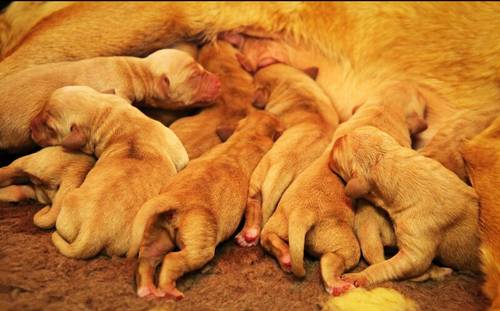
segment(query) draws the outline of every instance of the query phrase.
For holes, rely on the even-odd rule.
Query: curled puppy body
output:
[[[500,206],[498,199],[500,192],[499,181],[500,183],[500,117],[497,117],[495,121],[485,130],[471,140],[464,143],[461,150],[472,184],[479,196],[480,208],[479,217],[481,245],[481,267],[486,277],[483,287],[483,291],[492,302],[491,310],[500,310]]]
[[[339,177],[332,173],[328,167],[329,157],[329,148],[293,181],[283,195],[275,212],[264,226],[261,235],[261,245],[276,258],[284,271],[292,271],[297,277],[304,277],[305,273],[303,263],[304,249],[309,253],[320,258],[321,275],[326,291],[334,295],[339,295],[351,288],[351,284],[340,280],[341,274],[355,267],[360,259],[360,249],[353,230],[354,220],[354,212],[352,208],[351,201],[345,194],[343,184]]]
[[[247,196],[250,175],[263,155],[270,149],[282,130],[278,118],[266,112],[257,111],[240,121],[234,134],[225,143],[215,147],[202,156],[190,162],[187,167],[166,184],[161,194],[153,198],[143,205],[134,221],[131,246],[127,256],[135,256],[140,247],[137,277],[137,292],[140,297],[151,295],[180,299],[184,296],[175,286],[176,280],[186,273],[200,268],[212,259],[217,245],[231,236],[237,228],[242,216]],[[163,258],[163,262],[159,276],[158,289],[153,283],[154,271]],[[180,250],[173,251],[176,245]]]
[[[463,158],[460,152],[460,149],[464,141],[471,139],[485,129],[496,117],[500,115],[500,107],[497,105],[486,107],[479,109],[465,109],[458,112],[451,116],[444,125],[437,132],[425,146],[419,150],[421,154],[438,161],[450,170],[457,174],[462,180],[467,181],[467,175]]]
[[[335,127],[338,123],[338,117],[329,99],[314,81],[305,73],[292,67],[281,64],[274,64],[258,71],[255,76],[256,92],[255,105],[265,109],[279,116],[286,129],[281,137],[259,163],[252,175],[249,191],[249,196],[246,208],[246,219],[244,228],[236,237],[237,243],[242,246],[249,246],[256,245],[262,225],[265,224],[275,209],[283,193],[294,179],[322,153],[330,141]]]
[[[183,143],[191,160],[197,158],[205,152],[221,142],[220,138],[216,135],[216,129],[219,124],[229,124],[233,126],[249,112],[254,109],[251,105],[254,94],[254,90],[253,79],[251,75],[241,68],[236,58],[237,51],[227,42],[219,41],[214,43],[206,45],[200,50],[199,57],[199,62],[208,70],[219,76],[221,81],[221,95],[215,100],[215,104],[202,110],[201,112],[193,116],[182,118],[174,122],[170,127],[176,134]]]
[[[344,275],[343,279],[357,286],[361,286],[385,281],[415,277],[435,268],[430,266],[434,258],[446,266],[454,269],[478,271],[478,252],[479,242],[477,230],[478,205],[477,196],[472,188],[463,183],[454,173],[448,170],[438,162],[423,156],[409,148],[401,147],[395,139],[374,127],[369,126],[359,128],[338,139],[333,146],[330,168],[347,182],[345,193],[352,198],[364,198],[387,211],[394,224],[397,243],[399,250],[395,256],[387,260],[370,266],[362,272]]]
[[[37,66],[18,72],[2,80],[0,87],[0,93],[6,98],[0,105],[0,149],[8,149],[12,151],[27,149],[33,144],[29,137],[29,125],[32,119],[42,110],[50,95],[55,89],[69,85],[86,85],[103,92],[111,91],[133,102],[142,103],[149,107],[176,109],[205,105],[219,94],[220,83],[217,77],[203,69],[190,55],[184,52],[172,49],[164,49],[156,52],[145,58],[123,57],[101,57],[74,62],[66,62],[49,64]]]
[[[72,152],[58,146],[44,148],[33,154],[17,159],[8,166],[0,168],[0,201],[18,202],[27,199],[34,199],[47,205],[34,215],[34,224],[39,227],[46,229],[54,226],[58,215],[62,205],[63,200],[68,193],[82,184],[87,174],[94,165],[96,160],[93,157],[80,152]]]
[[[56,90],[52,95],[42,113],[33,120],[31,128],[33,140],[40,145],[61,145],[67,149],[80,150],[88,154],[94,154],[98,159],[93,169],[89,172],[82,185],[67,195],[64,199],[56,224],[57,231],[52,234],[52,241],[61,253],[68,257],[79,258],[87,258],[95,255],[104,248],[109,255],[122,255],[128,251],[131,226],[136,213],[144,202],[158,193],[168,178],[174,175],[188,163],[188,157],[182,144],[173,132],[158,122],[148,118],[126,100],[118,96],[103,94],[85,86],[68,86]]]

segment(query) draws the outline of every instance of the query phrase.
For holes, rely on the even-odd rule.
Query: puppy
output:
[[[274,211],[283,193],[294,179],[322,153],[330,141],[335,127],[338,123],[338,117],[329,99],[314,81],[304,72],[283,64],[275,64],[260,70],[255,76],[255,83],[257,88],[254,105],[267,110],[279,116],[286,129],[284,133],[269,152],[263,158],[253,173],[250,184],[248,201],[246,208],[246,221],[243,230],[237,235],[236,240],[240,246],[249,246],[256,245],[262,225],[266,222]],[[317,73],[313,68],[312,72]]]
[[[455,173],[464,181],[468,180],[464,161],[460,149],[464,141],[471,139],[485,129],[500,113],[500,107],[497,105],[491,107],[487,107],[480,109],[465,109],[452,115],[447,122],[443,125],[426,145],[419,150],[421,154],[438,161],[447,168]]]
[[[264,226],[261,236],[261,245],[277,259],[282,269],[286,271],[292,271],[297,277],[304,277],[305,273],[303,265],[304,248],[312,255],[320,258],[321,275],[326,291],[331,294],[338,295],[353,287],[350,283],[340,280],[340,276],[343,272],[353,268],[357,265],[360,257],[360,249],[355,235],[353,231],[354,215],[350,199],[345,195],[341,180],[328,169],[329,150],[327,150],[298,176],[291,184],[283,195],[275,212]]]
[[[188,153],[190,159],[195,159],[214,146],[222,142],[216,133],[216,129],[221,123],[232,127],[249,112],[253,110],[251,105],[254,94],[254,88],[252,76],[240,67],[239,63],[236,58],[236,51],[228,42],[218,41],[211,44],[206,45],[199,51],[199,62],[208,70],[216,74],[220,77],[222,83],[221,94],[215,101],[214,105],[206,108],[196,115],[189,117],[182,118],[174,122],[170,127],[183,143]]]
[[[240,122],[234,134],[224,143],[215,147],[199,158],[194,160],[172,180],[166,184],[160,195],[155,197],[142,206],[134,222],[132,234],[132,242],[127,256],[134,256],[140,248],[137,276],[137,292],[139,296],[153,295],[159,297],[165,296],[180,299],[184,296],[175,286],[175,281],[187,272],[200,268],[212,259],[217,245],[231,236],[237,228],[244,210],[250,176],[258,162],[269,149],[282,131],[279,119],[266,112],[254,112]],[[163,257],[163,261],[159,277],[159,289],[154,288],[153,280],[154,272]],[[173,251],[177,245],[179,251]]]
[[[128,251],[132,221],[141,205],[150,198],[159,193],[162,184],[188,163],[187,153],[178,138],[167,128],[160,123],[145,116],[126,100],[118,96],[103,94],[84,86],[69,86],[55,90],[43,111],[31,122],[32,139],[41,146],[58,145],[74,150],[80,150],[88,154],[94,154],[98,159],[94,168],[89,172],[82,185],[67,195],[64,199],[56,224],[57,231],[52,234],[52,241],[64,256],[76,258],[86,258],[96,255],[103,247],[109,255],[122,255]]]
[[[456,175],[442,166],[439,162],[425,157],[410,148],[401,147],[396,140],[389,135],[374,127],[361,127],[338,139],[333,146],[330,167],[347,182],[345,193],[352,198],[364,198],[387,211],[394,224],[397,243],[399,250],[395,256],[385,261],[370,266],[362,272],[342,275],[344,280],[357,286],[361,286],[391,280],[408,278],[421,275],[429,269],[434,258],[438,259],[444,265],[455,269],[476,271],[478,267],[477,253],[479,241],[477,234],[477,222],[478,206],[477,197],[473,189],[464,184]]]
[[[0,201],[17,202],[28,199],[34,199],[41,203],[46,204],[46,206],[34,215],[34,222],[36,226],[46,229],[54,226],[62,205],[62,201],[68,193],[82,184],[85,177],[95,163],[95,159],[92,157],[79,152],[73,152],[66,150],[61,147],[47,147],[33,154],[17,159],[8,166],[0,169]],[[21,182],[28,182],[28,184],[17,184]]]
[[[0,93],[4,95],[5,99],[0,106],[0,149],[8,149],[14,151],[29,148],[32,144],[29,138],[29,125],[31,121],[42,109],[51,94],[55,89],[68,85],[87,85],[99,91],[113,90],[116,94],[134,102],[143,102],[147,106],[159,108],[174,109],[204,105],[211,101],[219,94],[220,82],[215,75],[206,71],[187,53],[173,49],[166,49],[158,51],[143,59],[131,57],[103,57],[73,62],[65,62],[36,66],[14,74],[2,80],[0,87]]]
[[[492,301],[491,310],[500,310],[500,269],[499,265],[500,259],[500,206],[498,202],[500,174],[500,117],[497,117],[495,121],[485,130],[471,140],[464,143],[461,152],[465,160],[466,168],[474,188],[479,195],[480,207],[479,219],[480,218],[481,256],[482,270],[486,276],[486,280],[483,286],[483,291]]]

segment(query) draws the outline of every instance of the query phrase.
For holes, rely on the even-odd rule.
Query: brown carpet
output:
[[[302,282],[281,271],[275,261],[258,247],[247,249],[239,248],[229,241],[219,247],[213,262],[200,271],[188,275],[179,280],[178,286],[185,294],[185,299],[180,302],[138,299],[135,295],[133,281],[135,261],[101,256],[91,260],[75,260],[66,258],[57,252],[50,240],[50,231],[40,230],[32,224],[32,216],[42,206],[35,204],[18,205],[0,204],[0,311],[40,310],[147,310],[156,306],[161,310],[319,310],[330,296],[324,292],[320,280],[317,260],[306,260],[307,276]],[[419,303],[422,310],[486,310],[487,301],[480,292],[480,278],[457,273],[441,282],[429,282],[417,284],[411,282],[385,283],[381,286],[394,288]]]

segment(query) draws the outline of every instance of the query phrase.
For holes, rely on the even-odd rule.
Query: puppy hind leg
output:
[[[0,189],[0,202],[18,202],[29,199],[34,199],[36,198],[34,189],[30,186],[26,185],[12,185]]]
[[[451,275],[453,273],[453,269],[446,267],[440,267],[433,264],[432,264],[426,272],[419,276],[414,278],[409,279],[410,281],[417,282],[423,282],[429,280],[434,280],[438,281],[442,280],[447,276]]]
[[[201,268],[213,258],[215,254],[215,248],[217,244],[217,237],[216,220],[213,215],[203,210],[191,210],[185,217],[183,222],[181,219],[182,226],[179,227],[176,240],[181,249],[180,251],[169,253],[164,257],[159,277],[159,291],[165,296],[179,300],[185,295],[176,288],[176,280],[186,273]]]
[[[282,165],[275,165],[270,168],[268,173],[263,183],[262,188],[262,222],[265,224],[269,219],[275,210],[277,205],[283,194],[291,183],[294,177],[294,175],[287,172],[286,168]]]
[[[243,229],[236,235],[235,240],[239,246],[246,247],[255,246],[258,241],[262,224],[262,197],[261,188],[268,170],[268,162],[265,157],[258,165],[252,175],[249,188],[249,193],[246,207],[245,208],[245,223]]]
[[[20,169],[21,168],[11,166],[7,166],[7,167],[0,168],[0,187],[5,187],[11,185],[15,183],[19,183],[25,179],[28,179],[28,176],[24,170]]]
[[[346,292],[354,287],[354,285],[348,282],[342,280],[340,277],[346,268],[344,258],[340,255],[333,252],[329,252],[321,256],[320,263],[320,271],[321,275],[324,285],[326,291],[331,295],[338,296]]]
[[[288,223],[285,217],[280,213],[276,213],[271,218],[267,224],[265,225],[261,235],[261,244],[263,248],[274,256],[278,261],[280,265],[281,269],[287,272],[291,272],[291,259],[288,245],[286,243],[281,237],[287,237],[288,233]]]

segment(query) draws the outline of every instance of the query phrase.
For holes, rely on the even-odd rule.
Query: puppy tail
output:
[[[71,258],[75,258],[82,259],[89,258],[96,255],[101,249],[101,245],[98,240],[94,239],[95,232],[88,228],[86,229],[82,228],[76,239],[72,243],[68,243],[56,230],[52,235],[52,242],[61,253],[65,256]]]
[[[291,214],[289,220],[289,246],[291,261],[291,269],[294,275],[298,277],[305,277],[305,272],[303,262],[305,239],[307,233],[315,223],[315,216],[313,212],[309,210],[299,209],[295,209]]]
[[[139,251],[144,234],[149,220],[154,216],[160,213],[166,212],[170,210],[176,209],[176,202],[171,202],[169,197],[161,194],[145,202],[139,210],[134,219],[132,227],[129,248],[127,252],[127,258],[131,258],[137,255]]]

